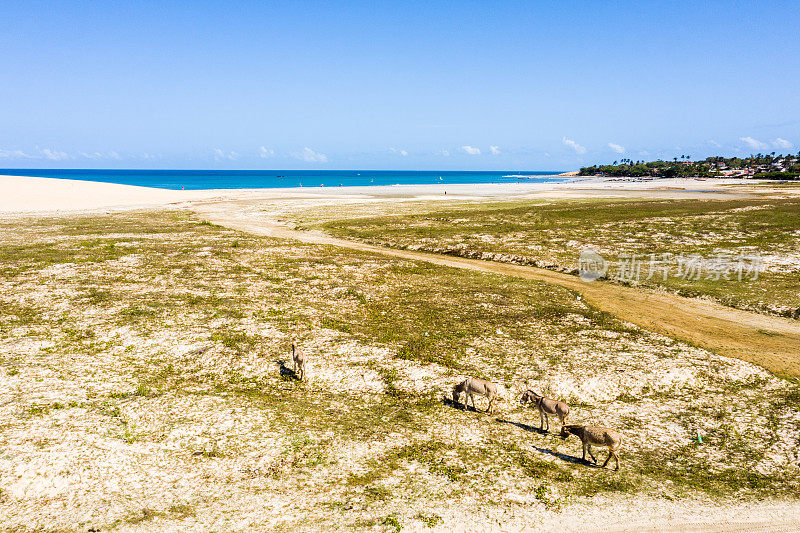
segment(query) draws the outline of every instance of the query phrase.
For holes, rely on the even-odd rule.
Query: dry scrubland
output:
[[[470,272],[333,248],[243,235],[173,211],[14,221],[0,224],[2,279],[0,329],[0,523],[11,530],[137,529],[258,530],[341,528],[388,530],[429,527],[528,526],[576,506],[630,501],[669,502],[695,508],[695,500],[750,501],[763,497],[796,498],[800,487],[800,387],[747,362],[723,358],[636,328],[592,309],[567,289],[531,281]],[[571,403],[570,422],[602,423],[626,434],[620,473],[602,470],[580,463],[580,443],[535,431],[538,415],[516,402],[528,386]],[[467,375],[483,376],[507,386],[510,398],[495,416],[457,410],[445,398],[453,384]],[[311,360],[308,382],[298,382],[279,368],[295,335]],[[394,245],[406,242],[398,221],[386,239]],[[433,224],[410,218],[412,237]],[[469,222],[449,221],[455,235],[468,233]],[[544,235],[556,243],[556,224]]]
[[[665,288],[686,296],[709,297],[728,306],[800,319],[800,198],[766,198],[725,200],[610,200],[606,199],[554,200],[534,200],[485,204],[418,205],[416,214],[407,205],[399,211],[389,204],[365,209],[358,218],[329,220],[320,212],[308,211],[299,219],[301,223],[321,227],[328,232],[387,246],[538,266],[568,272],[575,271],[580,250],[590,245],[608,260],[616,261],[621,254],[645,254],[640,285]],[[716,254],[736,255],[760,253],[765,269],[757,280],[741,283],[734,279],[705,279]],[[698,280],[682,280],[674,267],[666,282],[658,274],[647,281],[648,253],[659,257],[665,253],[690,255],[697,254],[710,259],[703,264],[703,277]]]

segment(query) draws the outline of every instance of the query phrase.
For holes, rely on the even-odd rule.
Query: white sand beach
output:
[[[356,200],[455,200],[459,199],[551,197],[556,198],[601,197],[690,198],[723,198],[770,192],[770,187],[756,187],[759,183],[752,180],[731,179],[700,180],[679,178],[647,181],[594,178],[578,178],[563,182],[534,183],[364,186],[347,187],[181,190],[172,190],[68,179],[0,175],[0,215],[81,212],[163,207],[187,207],[194,202],[252,200],[256,201],[277,200],[340,200],[347,203]],[[782,190],[783,195],[797,192]]]

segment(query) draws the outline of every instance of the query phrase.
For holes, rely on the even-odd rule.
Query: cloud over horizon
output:
[[[0,159],[29,159],[34,157],[20,150],[12,150],[0,149]]]
[[[397,149],[393,147],[390,147],[389,150],[392,153],[400,155],[404,157],[408,155],[408,152],[404,149]]]
[[[84,152],[78,152],[78,155],[83,158],[93,160],[98,160],[105,159],[106,157],[107,156],[99,152],[88,153]]]
[[[234,151],[226,152],[216,147],[213,151],[215,161],[229,160],[233,161],[239,158],[239,154]]]
[[[562,144],[571,148],[578,154],[585,154],[587,151],[587,149],[573,140],[563,137],[562,140]]]
[[[758,150],[762,150],[768,148],[767,144],[749,136],[741,137],[738,139],[748,145],[751,149]]]
[[[62,161],[74,158],[64,151],[47,148],[40,148],[35,146],[36,153],[27,153],[22,150],[14,149],[15,150],[0,149],[0,159],[44,159],[54,161]],[[90,154],[85,154],[81,151],[80,156],[92,159],[103,157],[103,155],[97,152]]]
[[[367,151],[371,155],[380,155],[381,164],[388,168],[408,164],[403,158],[412,158],[415,164],[430,158],[423,166],[434,169],[447,164],[442,158],[456,157],[448,163],[467,167],[489,163],[488,156],[499,156],[491,163],[496,164],[508,156],[539,154],[539,165],[548,165],[547,160],[552,159],[565,168],[576,163],[575,155],[582,156],[588,153],[588,149],[573,139],[563,136],[560,144],[567,149],[557,153],[552,150],[559,140],[550,138],[550,146],[545,145],[538,149],[531,145],[508,149],[492,144],[481,147],[470,145],[453,145],[447,148],[420,147],[415,150],[413,159],[408,150],[396,145],[376,151]],[[81,149],[77,147],[67,151],[54,147],[45,148],[38,145],[20,147],[0,147],[0,159],[6,167],[31,167],[76,168],[109,165],[105,168],[135,168],[151,160],[159,160],[168,168],[174,165],[173,155],[106,150]],[[632,147],[630,153],[643,157],[656,157],[670,159],[675,155],[690,150],[702,159],[708,155],[740,155],[747,150],[764,153],[771,151],[786,153],[797,149],[790,139],[773,134],[759,139],[749,136],[704,140],[697,147],[673,146],[668,149]],[[275,161],[291,159],[306,163],[321,164],[330,163],[330,156],[306,146],[291,152],[283,152],[274,148],[256,145],[243,147],[238,151],[213,148],[194,161],[212,161],[219,165],[235,167],[252,165],[260,161],[270,160]],[[606,142],[604,149],[600,143],[592,157],[612,159],[610,154],[627,154],[630,148],[614,142]],[[344,155],[347,161],[356,161],[352,153],[346,151],[337,155]],[[456,156],[461,154],[471,156],[466,158]],[[355,152],[359,157],[366,152]]]
[[[608,147],[615,152],[619,154],[625,153],[626,149],[622,146],[620,145],[615,143],[609,142]]]
[[[315,151],[308,147],[304,147],[303,151],[297,152],[293,152],[289,155],[293,158],[303,161],[311,163],[324,163],[328,162],[328,155]]]
[[[54,161],[59,161],[68,159],[71,157],[65,152],[46,148],[39,150],[42,155],[46,159]]]

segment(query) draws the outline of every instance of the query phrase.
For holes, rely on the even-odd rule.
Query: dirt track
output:
[[[278,238],[293,239],[303,242],[330,245],[459,268],[521,277],[556,284],[579,292],[593,306],[639,326],[712,351],[719,354],[756,363],[777,374],[800,378],[800,322],[788,319],[734,309],[712,302],[602,282],[587,283],[574,276],[539,268],[382,247],[338,238],[319,232],[294,230],[270,221],[244,218],[234,203],[219,202],[195,205],[194,209],[210,222],[245,232]]]

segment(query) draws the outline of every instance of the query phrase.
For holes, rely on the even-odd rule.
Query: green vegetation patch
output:
[[[172,212],[26,221],[0,227],[0,243],[8,259],[0,331],[2,375],[14,388],[12,419],[3,427],[4,449],[16,461],[32,461],[28,443],[43,454],[66,439],[92,465],[105,463],[107,449],[125,460],[165,462],[171,479],[192,478],[190,505],[160,500],[174,485],[135,468],[113,473],[130,505],[110,516],[103,529],[132,523],[158,527],[208,518],[207,494],[221,490],[238,504],[288,495],[309,501],[299,512],[308,523],[333,528],[383,524],[387,527],[442,526],[444,510],[463,496],[483,498],[487,505],[516,505],[506,494],[527,494],[552,511],[574,499],[603,492],[654,493],[669,485],[669,496],[791,496],[797,489],[796,468],[763,468],[778,453],[795,453],[797,430],[792,418],[800,399],[796,386],[739,365],[732,370],[713,356],[644,332],[592,308],[567,289],[533,281],[242,234]],[[622,470],[616,473],[581,463],[577,439],[562,440],[554,433],[537,432],[538,414],[517,402],[520,390],[529,387],[571,402],[570,422],[604,422],[631,437],[621,452]],[[512,390],[496,415],[453,408],[449,389],[468,374],[492,379]],[[310,359],[309,379],[300,382],[290,371],[288,340],[297,339]],[[31,251],[56,244],[67,254],[54,263],[10,252],[22,239]],[[456,219],[446,212],[436,216],[452,226],[470,225],[467,209]],[[505,228],[506,205],[483,211]],[[699,386],[690,381],[659,385],[666,375],[698,377]],[[64,501],[40,498],[36,505],[52,503],[62,513]],[[55,429],[60,439],[28,438]],[[703,444],[693,442],[699,426],[705,430]],[[159,495],[159,500],[142,495],[142,486]],[[36,467],[57,476],[45,460]],[[526,217],[526,208],[515,206],[515,216]],[[664,427],[672,440],[660,442]]]
[[[334,234],[389,246],[526,264],[575,273],[581,249],[598,249],[610,265],[609,277],[617,276],[635,253],[640,270],[637,276],[630,269],[624,277],[643,286],[667,288],[685,296],[707,296],[727,305],[798,318],[800,314],[800,270],[794,265],[800,250],[800,216],[800,199],[692,200],[581,200],[552,201],[544,206],[540,201],[509,202],[489,206],[471,205],[434,210],[416,214],[364,217],[326,222],[321,227]],[[757,276],[747,270],[754,261],[748,258],[740,276],[737,270],[722,271],[716,266],[720,257],[735,264],[739,257],[778,258],[780,266],[760,271]],[[658,263],[666,256],[671,257],[666,280],[663,276],[664,267]],[[693,269],[677,267],[678,256]],[[704,258],[699,271],[696,267],[695,256]]]

